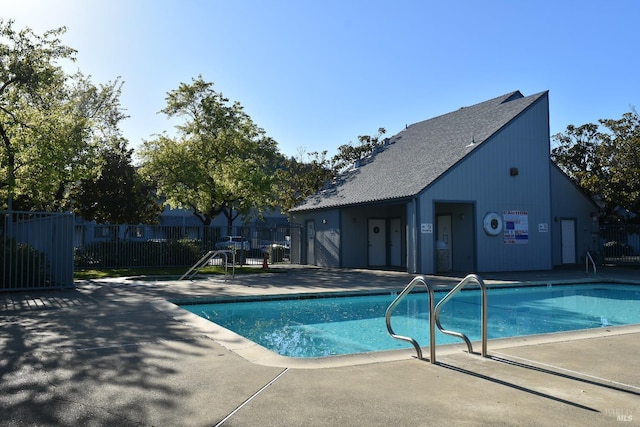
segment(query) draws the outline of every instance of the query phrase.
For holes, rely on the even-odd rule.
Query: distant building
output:
[[[166,206],[160,217],[159,224],[170,226],[187,226],[198,227],[203,225],[200,219],[195,216],[191,210],[183,209],[176,209]],[[261,219],[257,215],[253,215],[246,219],[239,215],[233,222],[233,227],[253,226],[257,225],[286,224],[288,221],[286,216],[281,213],[280,209],[272,209],[264,212]],[[227,217],[221,214],[214,218],[210,225],[212,227],[226,227],[228,223]]]
[[[97,224],[92,221],[84,221],[81,217],[76,217],[76,223],[74,241],[76,247],[99,241],[108,241],[116,239],[123,240],[136,240],[141,241],[152,240],[189,239],[202,239],[206,229],[208,234],[216,238],[226,235],[238,235],[242,234],[257,242],[256,228],[269,227],[285,227],[289,224],[287,217],[281,213],[280,209],[265,211],[261,219],[256,215],[246,219],[239,215],[234,221],[232,229],[228,230],[227,218],[222,214],[217,216],[208,227],[204,227],[202,221],[194,215],[192,211],[185,209],[175,209],[165,206],[164,210],[160,216],[158,224],[153,225],[145,224],[129,224],[123,225]],[[252,236],[247,235],[251,227]]]
[[[292,237],[292,253],[300,253],[301,263],[328,267],[397,269],[413,273],[432,274],[450,271],[469,272],[546,270],[558,265],[584,262],[585,251],[597,248],[598,208],[550,159],[550,140],[548,91],[526,97],[517,91],[411,125],[393,137],[386,139],[375,154],[358,162],[353,169],[341,175],[334,185],[310,197],[291,211],[292,222],[303,225],[301,233]]]

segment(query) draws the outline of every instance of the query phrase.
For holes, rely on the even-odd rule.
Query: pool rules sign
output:
[[[504,236],[504,244],[527,244],[529,235],[528,228],[528,211],[510,210],[503,212]]]

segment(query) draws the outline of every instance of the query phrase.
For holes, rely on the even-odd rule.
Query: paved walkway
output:
[[[640,425],[640,325],[542,337],[489,341],[489,358],[466,354],[459,345],[438,349],[437,364],[415,359],[413,349],[368,360],[344,358],[340,363],[288,363],[281,358],[249,361],[233,343],[216,328],[173,310],[165,300],[198,296],[290,293],[381,288],[400,289],[413,277],[405,273],[291,268],[269,273],[191,282],[129,280],[105,280],[78,282],[77,290],[0,294],[0,426],[82,426],[315,426],[562,425]],[[486,282],[497,283],[508,281],[551,282],[589,279],[582,270],[484,275]],[[640,272],[602,269],[600,279],[639,281]],[[437,286],[450,286],[460,279],[455,277],[429,277]]]

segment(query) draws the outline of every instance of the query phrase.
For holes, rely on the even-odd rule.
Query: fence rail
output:
[[[265,252],[271,263],[291,263],[292,257],[290,243],[291,235],[299,226],[290,224],[267,227],[233,227],[230,231],[228,227],[132,225],[99,225],[84,223],[75,226],[75,268],[80,269],[103,268],[160,267],[190,267],[210,250],[235,249],[237,264],[262,264]],[[226,236],[239,236],[235,241],[229,242]]]
[[[640,263],[640,225],[624,225],[602,225],[600,228],[600,238],[602,255],[605,263],[624,264],[631,264]]]
[[[0,248],[0,274],[1,280],[0,291],[8,291],[73,287],[73,223],[73,214],[12,211],[1,211],[0,216],[0,234],[2,238],[2,244]]]

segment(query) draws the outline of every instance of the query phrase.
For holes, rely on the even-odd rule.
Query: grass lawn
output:
[[[178,278],[188,271],[188,268],[182,267],[154,267],[152,268],[129,268],[107,269],[91,269],[75,270],[74,275],[74,279],[79,280],[108,278],[119,277],[146,276],[152,276],[156,277],[160,276],[173,277]],[[274,269],[263,269],[259,267],[236,266],[235,270],[235,274],[275,273],[280,271]],[[225,274],[225,267],[217,266],[208,266],[200,269],[199,275],[221,275]],[[232,269],[228,269],[229,274]]]

